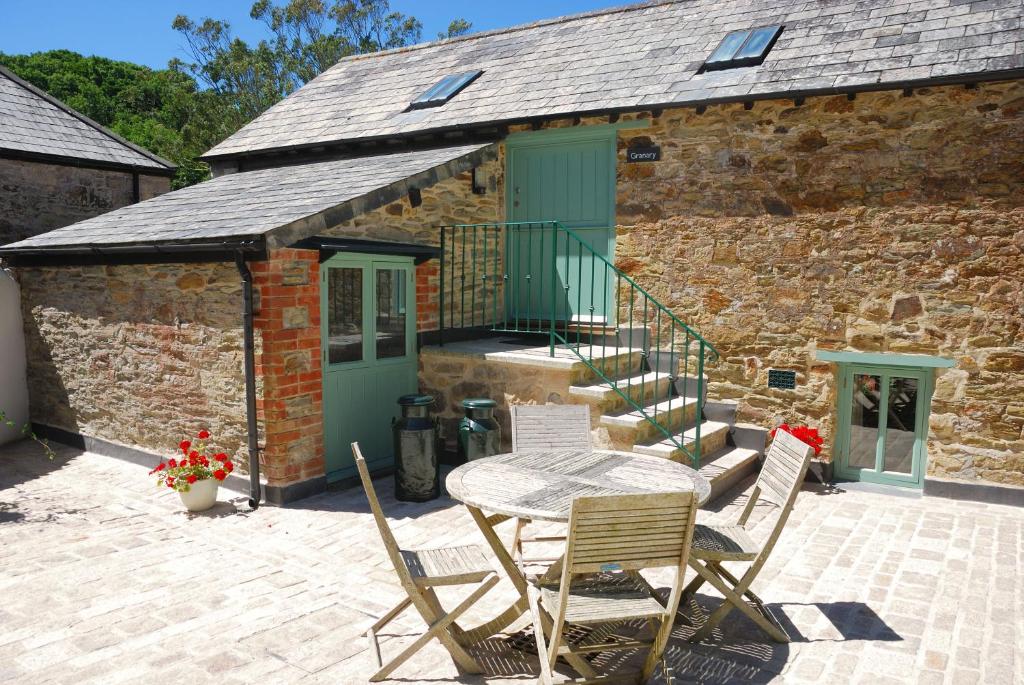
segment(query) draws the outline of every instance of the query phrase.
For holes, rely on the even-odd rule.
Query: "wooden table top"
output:
[[[691,491],[696,493],[699,504],[706,502],[712,492],[709,481],[692,468],[661,458],[620,451],[551,450],[545,451],[502,454],[469,462],[452,470],[446,478],[446,487],[451,497],[488,512],[533,520],[568,522],[573,499],[582,496]]]

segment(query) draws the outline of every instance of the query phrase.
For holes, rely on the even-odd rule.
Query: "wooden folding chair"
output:
[[[698,631],[691,638],[691,642],[705,639],[733,608],[738,608],[777,642],[790,642],[789,636],[761,599],[749,587],[769,557],[789,517],[809,465],[814,448],[781,429],[775,436],[753,490],[735,525],[696,525],[689,564],[699,574],[684,588],[684,596],[693,595],[706,581],[724,595],[725,601],[712,612]],[[777,519],[764,545],[758,545],[747,532],[746,524],[756,504],[762,499],[778,507]],[[738,579],[721,565],[725,562],[742,562],[751,562],[745,573]]]
[[[497,583],[499,579],[481,548],[477,545],[412,551],[399,548],[378,501],[367,466],[357,443],[351,444],[359,474],[384,545],[401,585],[407,596],[370,627],[367,634],[379,670],[369,679],[373,682],[382,680],[432,639],[436,638],[447,648],[456,664],[468,673],[481,673],[482,669],[460,643],[464,633],[454,621]],[[393,620],[412,604],[428,626],[428,630],[387,664],[383,665],[376,633]],[[438,586],[471,584],[480,583],[461,603],[448,613],[443,610],[433,588]]]
[[[589,405],[511,405],[511,412],[513,452],[564,450],[579,450],[588,451],[592,449]],[[518,518],[512,544],[512,555],[521,565],[527,565],[555,561],[555,558],[523,558],[523,542],[563,542],[566,535],[545,535],[529,534],[524,530],[531,521]]]
[[[540,682],[546,685],[552,682],[555,663],[559,656],[643,648],[649,650],[639,677],[641,683],[649,680],[659,660],[665,668],[663,655],[678,607],[692,536],[697,503],[694,493],[676,493],[581,497],[574,501],[570,516],[566,551],[557,585],[541,583],[527,588],[542,671]],[[596,643],[566,644],[565,628],[570,624],[588,626],[636,620],[647,620],[656,631],[653,640],[615,638]],[[667,601],[663,601],[638,572],[644,568],[675,567],[675,575]],[[569,681],[579,683],[605,682],[610,679],[619,680],[629,674],[612,674],[597,678]]]

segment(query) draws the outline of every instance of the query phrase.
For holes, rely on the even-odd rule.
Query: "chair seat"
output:
[[[760,547],[749,535],[743,527],[736,525],[713,525],[697,524],[694,529],[691,551],[691,556],[699,559],[713,561],[752,561],[760,551]]]
[[[402,556],[415,584],[427,586],[454,585],[479,582],[494,571],[482,548],[476,545],[461,546],[422,550],[400,550]]]
[[[573,581],[569,592],[565,620],[570,623],[583,624],[602,623],[612,621],[664,616],[667,610],[654,596],[646,583],[631,574],[617,573],[603,573],[578,577]],[[541,586],[541,598],[550,615],[558,615],[560,596],[558,584]]]

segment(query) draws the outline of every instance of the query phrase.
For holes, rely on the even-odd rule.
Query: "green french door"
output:
[[[611,269],[596,255],[612,260],[614,252],[616,150],[614,129],[599,127],[584,129],[542,131],[511,136],[507,145],[508,171],[508,217],[511,222],[557,221],[574,232],[593,252],[562,236],[553,242],[550,229],[526,226],[509,228],[506,246],[507,267],[513,287],[507,288],[507,310],[511,317],[522,319],[550,319],[554,305],[556,318],[562,321],[609,321],[615,309],[611,291],[613,280]],[[550,273],[551,254],[556,254],[556,274]]]
[[[414,260],[396,257],[335,255],[320,265],[323,371],[323,418],[326,472],[329,482],[350,477],[356,473],[350,445],[358,440],[370,467],[376,469],[391,467],[393,463],[391,422],[399,413],[396,401],[399,396],[416,391],[418,366],[415,342]]]
[[[839,422],[836,441],[836,474],[843,479],[920,488],[924,479],[927,430],[932,378],[932,369],[849,364],[840,366]]]

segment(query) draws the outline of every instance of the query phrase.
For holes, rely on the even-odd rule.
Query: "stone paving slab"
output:
[[[143,468],[98,455],[63,448],[51,463],[29,443],[0,449],[0,682],[39,685],[50,683],[364,683],[373,666],[363,633],[372,621],[401,597],[361,491],[351,490],[314,497],[290,507],[248,511],[244,498],[222,490],[220,503],[208,514],[187,515],[173,492],[157,490]],[[749,621],[733,612],[712,641],[695,646],[684,642],[693,629],[680,619],[666,654],[678,682],[1024,683],[1024,513],[1023,509],[929,498],[911,499],[809,486],[800,495],[791,522],[755,586],[796,638],[788,646],[766,642]],[[393,674],[406,683],[532,683],[538,673],[533,656],[510,648],[506,636],[496,636],[474,650],[487,671],[483,677],[460,675],[441,646],[431,644]],[[386,478],[377,485],[402,546],[483,542],[465,510],[448,499],[417,505],[394,502]],[[381,642],[385,655],[396,653],[424,628],[411,613],[389,627]],[[491,618],[513,599],[511,585],[503,580],[472,613],[470,620]],[[742,485],[701,516],[730,519],[746,498]],[[705,611],[716,604],[710,590],[695,600]],[[442,601],[454,602],[465,589],[443,591]],[[768,520],[759,520],[754,536],[766,533]],[[650,579],[664,587],[666,579],[656,574]]]

